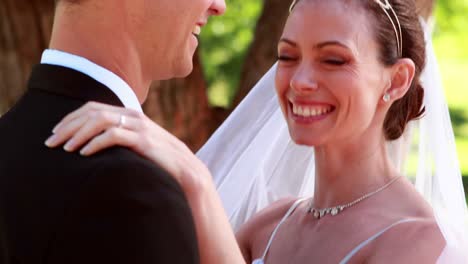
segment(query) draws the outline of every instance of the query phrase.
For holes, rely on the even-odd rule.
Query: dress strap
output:
[[[374,235],[366,240],[362,242],[349,253],[348,254],[340,263],[341,264],[345,264],[357,253],[363,248],[370,243],[390,229],[400,224],[410,222],[414,222],[418,220],[416,219],[403,219],[399,221],[392,224]]]
[[[310,198],[303,198],[296,200],[293,205],[292,205],[284,216],[274,230],[271,235],[267,245],[261,259],[264,260],[270,248],[275,236],[277,232],[281,226],[286,220],[295,210],[301,203]]]

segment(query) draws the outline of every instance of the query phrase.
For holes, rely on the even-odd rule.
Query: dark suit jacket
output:
[[[8,254],[6,246],[6,237],[5,230],[3,222],[3,217],[0,211],[0,264],[8,264]]]
[[[60,148],[50,149],[44,146],[44,140],[50,136],[54,125],[66,115],[91,100],[121,106],[121,102],[110,90],[86,75],[67,68],[49,65],[36,65],[29,82],[28,91],[12,109],[0,119],[0,207],[4,220],[8,253],[11,264],[22,263],[55,263],[60,264],[83,263],[127,263],[132,264],[155,263],[199,263],[198,250],[194,225],[189,206],[179,185],[161,168],[127,149],[115,147],[88,158],[81,157],[78,153],[67,153]]]

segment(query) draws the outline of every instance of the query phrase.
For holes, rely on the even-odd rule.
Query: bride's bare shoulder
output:
[[[289,209],[298,198],[284,198],[273,203],[259,212],[243,225],[236,234],[237,239],[246,260],[250,260],[258,254],[257,252],[263,250],[258,245],[266,244],[273,230]]]
[[[435,263],[445,246],[445,240],[435,219],[433,218],[420,218],[413,221],[404,222],[393,227],[375,241],[373,253],[368,262],[371,263]]]
[[[416,190],[412,184],[408,182],[400,186],[403,188],[398,189],[394,196],[389,199],[395,202],[388,209],[394,219],[405,219],[409,220],[396,224],[376,239],[372,256],[373,261],[369,261],[369,263],[435,263],[445,246],[445,240],[437,222],[433,214],[432,208]]]

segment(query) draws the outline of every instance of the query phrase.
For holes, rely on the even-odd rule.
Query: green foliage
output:
[[[457,149],[462,171],[464,175],[468,175],[468,106],[467,102],[468,98],[468,90],[464,87],[468,82],[468,49],[465,48],[468,44],[468,35],[467,31],[468,25],[468,19],[465,17],[468,12],[468,0],[446,0],[437,2],[436,17],[436,25],[434,33],[434,45],[438,60],[448,103],[450,107],[452,120],[456,137]]]
[[[200,49],[205,77],[207,81],[209,97],[212,104],[219,106],[228,106],[235,94],[240,78],[240,73],[248,47],[252,41],[257,20],[263,5],[263,1],[259,0],[227,0],[227,11],[224,16],[212,18],[208,24],[203,30],[201,37],[201,44]]]

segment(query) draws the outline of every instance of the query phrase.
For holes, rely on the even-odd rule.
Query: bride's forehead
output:
[[[325,1],[321,0],[300,0],[291,13],[286,23],[284,32],[293,31],[301,34],[322,33],[336,34],[345,36],[363,32],[372,27],[371,26],[370,16],[366,15],[363,8],[355,4],[351,5],[346,3],[355,1],[333,0],[329,0]],[[297,32],[306,30],[308,32]]]
[[[314,9],[318,9],[320,8],[328,10],[337,11],[356,11],[360,12],[363,5],[360,1],[356,0],[298,0],[290,7],[292,8],[291,12],[293,12],[301,6],[307,6]],[[353,8],[353,10],[350,9]],[[372,0],[367,0],[370,1]]]
[[[320,43],[325,43],[331,41],[339,42],[349,48],[355,54],[373,54],[377,44],[372,29],[372,23],[368,20],[368,16],[358,7],[353,7],[347,8],[340,5],[340,2],[347,2],[340,0],[331,0],[327,5],[327,1],[315,0],[302,0],[305,4],[298,3],[288,19],[282,34],[282,38],[287,39],[293,42],[302,49],[307,49],[314,47]],[[335,5],[340,6],[334,9]],[[361,12],[354,12],[355,9]]]

